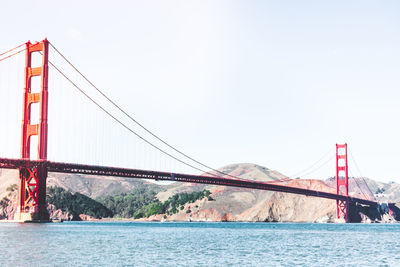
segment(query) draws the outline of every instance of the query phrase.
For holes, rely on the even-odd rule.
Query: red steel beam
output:
[[[274,184],[266,182],[254,181],[238,179],[186,174],[165,172],[146,170],[132,169],[100,166],[76,164],[65,163],[45,161],[34,161],[18,159],[14,159],[0,158],[0,168],[16,169],[22,167],[35,167],[44,166],[49,172],[62,173],[73,173],[89,175],[106,176],[112,176],[129,178],[158,180],[184,182],[238,187],[280,192],[290,193],[336,200],[355,202],[365,205],[376,206],[378,202],[357,198],[320,191]]]

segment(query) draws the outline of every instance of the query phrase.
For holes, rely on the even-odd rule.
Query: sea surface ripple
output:
[[[6,223],[0,224],[0,244],[1,266],[329,266],[400,266],[400,224],[322,224],[300,223],[191,223],[169,222],[164,223],[114,222],[65,222],[49,224],[28,224]]]

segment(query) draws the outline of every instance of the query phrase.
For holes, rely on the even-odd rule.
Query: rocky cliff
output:
[[[172,188],[158,194],[158,199],[163,200],[175,193],[187,191],[199,191],[205,189],[209,190],[212,194],[213,201],[202,200],[195,203],[189,204],[181,211],[177,214],[168,216],[163,220],[204,221],[273,221],[280,222],[284,221],[299,222],[333,221],[336,207],[334,201],[311,197],[307,197],[293,194],[220,186],[214,186],[183,183],[185,184],[177,184]],[[278,172],[253,164],[233,164],[220,169],[222,172],[245,179],[261,181],[276,181],[287,178]],[[330,192],[334,192],[334,189],[321,180],[293,180],[285,182],[279,182],[289,186],[299,187]]]
[[[17,196],[17,190],[8,190],[8,192],[6,196],[0,201],[0,220],[13,220],[16,211],[18,194]],[[60,209],[56,209],[54,205],[52,204],[48,204],[47,209],[52,220],[74,220],[72,219],[81,220],[78,218],[74,218],[73,215],[72,215],[67,212],[65,212]]]

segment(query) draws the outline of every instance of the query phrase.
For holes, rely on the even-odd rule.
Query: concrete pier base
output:
[[[45,223],[50,222],[49,214],[48,214],[47,210],[41,210],[43,211],[35,212],[23,212],[17,211],[14,216],[14,220],[12,221],[19,222],[24,222],[29,223],[27,222],[36,223]]]

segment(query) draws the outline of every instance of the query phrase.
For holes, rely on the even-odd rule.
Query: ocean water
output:
[[[400,266],[400,224],[322,224],[300,223],[154,223],[123,222],[66,222],[49,224],[32,224],[0,223],[0,266],[6,266]]]

